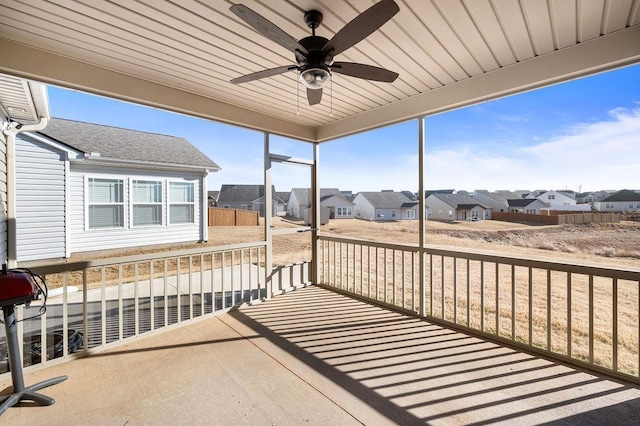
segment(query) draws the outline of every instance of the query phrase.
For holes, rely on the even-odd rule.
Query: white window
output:
[[[163,196],[162,195],[162,181],[133,180],[131,192],[132,202],[132,226],[158,225],[162,225]]]
[[[120,179],[96,178],[88,178],[88,229],[120,228],[124,227],[124,181]]]
[[[189,182],[169,182],[169,224],[191,223],[195,223],[195,207],[194,184]]]
[[[391,212],[391,217],[394,218],[396,217],[396,212],[397,211],[393,210]]]
[[[555,194],[549,194],[548,197],[549,200],[554,200],[555,198]]]

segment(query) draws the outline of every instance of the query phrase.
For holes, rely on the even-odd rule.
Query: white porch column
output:
[[[312,284],[318,284],[320,277],[320,270],[319,247],[320,241],[318,240],[321,222],[320,209],[320,191],[319,174],[318,170],[319,166],[319,143],[314,143],[313,150],[313,165],[311,169],[311,198],[312,214],[311,218],[312,236],[311,248],[312,250]]]
[[[272,297],[272,272],[273,266],[272,262],[273,257],[272,230],[272,192],[271,161],[269,153],[269,133],[265,132],[264,135],[264,232],[266,244],[265,253],[265,274],[266,296],[267,300]]]
[[[424,126],[425,116],[418,118],[419,124],[419,135],[418,139],[419,143],[418,147],[419,165],[418,175],[419,179],[418,193],[419,209],[419,226],[420,230],[419,235],[419,262],[420,312],[421,317],[426,316],[426,309],[425,298],[426,294],[425,259],[425,198],[424,171],[425,141],[425,130]]]

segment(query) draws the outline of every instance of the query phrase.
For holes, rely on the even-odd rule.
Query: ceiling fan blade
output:
[[[280,74],[297,68],[297,66],[291,65],[268,69],[260,71],[249,74],[230,80],[231,83],[238,84],[256,80]]]
[[[307,88],[307,98],[310,106],[311,105],[315,105],[320,103],[322,98],[322,94],[323,90],[321,88],[319,89],[311,89]]]
[[[237,15],[237,16],[266,37],[293,52],[297,50],[303,53],[304,56],[308,55],[308,51],[295,39],[270,21],[248,7],[241,4],[235,4],[230,7],[230,11]]]
[[[398,5],[392,0],[382,0],[363,12],[347,24],[330,39],[322,49],[325,54],[329,53],[332,57],[348,49],[364,39],[379,28],[396,14],[399,10]]]
[[[384,82],[391,82],[395,81],[399,74],[395,72],[382,68],[364,64],[347,62],[334,62],[331,67],[331,71],[337,73],[350,76],[368,80]]]

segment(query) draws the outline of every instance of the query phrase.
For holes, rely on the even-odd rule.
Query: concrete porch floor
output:
[[[25,385],[66,374],[69,380],[40,391],[57,401],[49,408],[21,402],[0,417],[0,424],[23,425],[41,424],[54,425],[218,424],[222,425],[379,424],[563,424],[640,424],[640,389],[520,352],[312,286],[280,296],[264,303],[194,322],[104,352],[25,375]],[[0,383],[3,395],[11,392],[11,382]]]

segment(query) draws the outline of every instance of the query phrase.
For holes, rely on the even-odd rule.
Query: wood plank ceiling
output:
[[[336,60],[358,62],[386,68],[401,74],[394,83],[378,83],[335,74],[320,105],[308,106],[301,86],[296,83],[296,71],[240,85],[231,84],[228,80],[255,71],[295,63],[292,53],[260,35],[228,10],[232,2],[219,0],[50,0],[4,0],[0,9],[0,47],[7,53],[0,56],[0,71],[126,99],[309,140],[325,140],[385,124],[601,70],[637,62],[640,58],[640,14],[640,0],[396,0],[401,11],[380,29],[354,47],[339,55]],[[304,11],[317,8],[325,15],[317,34],[329,38],[353,18],[376,2],[372,0],[241,0],[298,40],[311,34],[303,19]],[[557,73],[521,77],[525,68],[513,68],[520,64],[535,65],[535,60],[544,58],[543,68],[558,67]],[[205,100],[202,105],[172,103],[176,93],[191,94]],[[136,88],[136,82],[150,82],[156,92],[170,89],[165,96]],[[565,64],[577,55],[594,57],[585,63]],[[468,81],[470,85],[459,86],[468,96],[444,90]],[[577,47],[598,39],[608,40],[590,49]],[[609,44],[624,45],[612,54]],[[74,67],[85,74],[77,77],[70,69]],[[87,70],[104,70],[104,75]],[[119,83],[122,90],[113,89]]]

